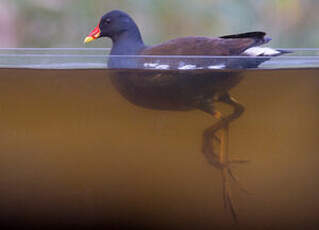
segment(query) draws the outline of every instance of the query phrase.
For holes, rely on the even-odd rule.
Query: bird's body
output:
[[[138,71],[126,70],[124,71],[116,71],[111,74],[111,78],[112,82],[118,91],[129,101],[134,104],[145,108],[161,110],[181,110],[204,109],[204,105],[208,103],[213,107],[213,98],[217,97],[218,94],[222,94],[230,89],[239,83],[243,76],[239,73],[233,72],[216,72],[213,76],[210,71],[199,71],[195,72],[189,71],[162,71],[156,70]]]
[[[147,47],[141,51],[141,54],[150,55],[208,55],[217,56],[240,55],[247,49],[253,46],[260,45],[270,40],[262,38],[266,34],[262,32],[253,32],[251,33],[247,33],[241,38],[219,38],[197,37],[185,37],[173,39],[165,42],[158,45]]]
[[[210,163],[221,170],[223,178],[225,204],[231,211],[235,220],[236,215],[231,198],[230,190],[227,186],[227,175],[234,178],[230,168],[232,161],[228,159],[223,147],[223,133],[219,138],[216,133],[221,130],[227,132],[229,123],[239,117],[245,108],[231,97],[228,91],[239,83],[242,78],[240,72],[233,69],[257,68],[262,62],[267,61],[270,57],[280,55],[285,52],[269,48],[264,49],[259,46],[272,40],[266,37],[264,32],[253,32],[224,36],[215,38],[201,37],[184,37],[171,40],[157,45],[149,46],[145,45],[137,25],[129,15],[121,11],[116,10],[105,14],[101,19],[99,24],[84,41],[88,42],[100,37],[108,37],[112,39],[113,43],[107,67],[119,70],[113,72],[112,81],[116,88],[127,100],[136,105],[151,109],[164,110],[187,110],[198,109],[208,113],[220,119],[217,123],[206,129],[203,134],[202,151]],[[214,107],[215,102],[222,102],[232,106],[234,110],[232,114],[221,117]],[[213,142],[217,140],[221,147],[218,153],[213,147]],[[198,56],[220,56],[217,58],[198,58]],[[183,56],[179,58],[167,58],[172,55]],[[264,58],[247,58],[247,56],[261,56]],[[226,58],[232,56],[241,56],[244,58]]]
[[[143,41],[139,30],[136,24],[130,16],[123,12],[119,11],[112,11],[102,17],[99,26],[100,36],[107,36],[112,39],[113,44],[108,62],[108,68],[127,69],[144,69],[145,67],[158,70],[180,70],[179,72],[165,71],[150,72],[145,71],[138,73],[130,71],[113,73],[111,78],[113,83],[121,94],[129,101],[136,105],[152,109],[169,110],[180,110],[203,109],[209,101],[212,107],[211,99],[227,91],[238,83],[242,77],[240,74],[234,72],[200,71],[195,72],[187,71],[187,67],[197,69],[231,69],[254,68],[269,58],[249,59],[245,58],[241,59],[228,59],[197,58],[196,56],[247,56],[245,51],[268,42],[270,39],[266,37],[264,32],[254,32],[213,38],[193,36],[173,39],[157,45],[150,46],[146,46]],[[190,58],[182,59],[162,57],[154,58],[146,56],[160,56],[163,55],[194,56],[194,58]],[[133,55],[142,55],[147,57],[130,57]],[[274,50],[274,55],[279,53]],[[126,58],[124,55],[130,55]]]

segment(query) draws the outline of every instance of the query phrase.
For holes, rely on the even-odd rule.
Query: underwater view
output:
[[[99,229],[228,229],[319,229],[319,179],[319,143],[319,65],[318,50],[296,50],[285,56],[270,58],[257,68],[249,69],[223,69],[218,67],[218,57],[204,57],[194,65],[194,57],[172,57],[173,61],[162,56],[175,69],[165,68],[160,56],[149,59],[144,69],[127,68],[119,69],[107,68],[106,62],[108,58],[105,49],[3,49],[0,53],[0,208],[2,225],[7,227],[26,226],[59,228],[63,227]],[[186,102],[179,110],[174,105],[183,103],[180,98],[186,98],[194,92],[188,89],[197,86],[204,91],[207,84],[212,84],[228,93],[244,110],[224,126],[216,128],[219,121],[219,113],[227,116],[232,113],[232,106],[216,98],[213,115],[203,111],[203,106],[191,110]],[[124,79],[139,77],[148,81],[135,83],[142,88],[147,84],[152,86],[151,91],[121,91],[114,83],[114,76]],[[231,162],[231,173],[213,165],[205,151],[205,140],[211,144],[211,151]],[[152,87],[160,76],[173,76],[180,88],[175,90]],[[171,98],[171,104],[162,104],[158,96]],[[151,104],[156,102],[163,107],[154,109]],[[209,127],[215,128],[216,135],[209,132]],[[135,104],[127,99],[134,94]],[[206,63],[207,69],[197,63]],[[207,131],[212,142],[206,138]],[[159,84],[166,86],[165,80]]]

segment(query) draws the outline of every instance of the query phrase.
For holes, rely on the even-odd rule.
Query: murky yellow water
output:
[[[221,178],[219,171],[209,165],[201,152],[202,131],[217,120],[200,111],[180,112],[149,110],[132,105],[119,95],[110,82],[107,70],[38,70],[0,69],[0,76],[0,219],[3,225],[38,225],[49,224],[58,228],[64,225],[82,227],[128,228],[132,227],[150,229],[217,229],[234,227],[231,216],[223,207]],[[252,194],[248,195],[233,186],[233,196],[239,219],[238,227],[244,229],[317,229],[319,225],[319,167],[319,69],[305,70],[284,70],[252,71],[245,73],[244,80],[230,92],[246,107],[245,113],[230,126],[230,152],[232,156],[248,159],[250,163],[236,167],[235,172]]]

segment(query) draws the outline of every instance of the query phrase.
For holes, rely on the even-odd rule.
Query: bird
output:
[[[237,213],[235,209],[229,182],[234,181],[244,190],[239,181],[232,171],[232,165],[238,163],[246,163],[246,160],[233,160],[229,158],[227,149],[228,141],[229,124],[240,117],[245,110],[244,106],[229,94],[229,90],[237,85],[243,78],[241,72],[236,70],[255,68],[272,57],[288,53],[288,51],[260,46],[272,40],[264,32],[258,31],[215,37],[207,37],[193,36],[177,38],[155,45],[147,46],[143,41],[139,28],[130,15],[120,10],[112,10],[102,16],[98,24],[84,40],[84,44],[103,37],[109,37],[112,41],[112,46],[107,64],[108,68],[118,70],[111,73],[111,81],[120,94],[130,102],[135,105],[150,109],[179,111],[200,110],[216,118],[217,122],[204,130],[202,136],[202,152],[208,160],[209,164],[220,170],[222,178],[224,207],[230,211],[234,223],[238,221]],[[233,111],[229,114],[224,115],[215,108],[216,103],[223,103],[232,107]],[[237,58],[228,58],[234,56]]]

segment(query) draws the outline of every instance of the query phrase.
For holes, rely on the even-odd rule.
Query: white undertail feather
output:
[[[275,49],[267,47],[252,47],[244,51],[244,55],[245,54],[249,56],[274,56],[280,54],[281,52]]]

